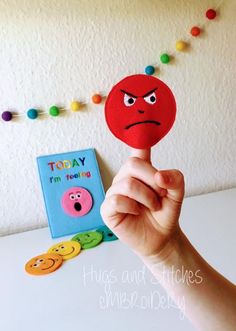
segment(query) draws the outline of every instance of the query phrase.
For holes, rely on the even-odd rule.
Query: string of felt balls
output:
[[[27,117],[31,120],[35,120],[41,115],[49,115],[56,118],[59,114],[67,109],[59,107],[56,105],[52,105],[48,112],[39,110],[34,108],[29,109],[26,113]],[[6,122],[10,121],[16,117],[25,116],[25,113],[17,114],[10,111],[4,111],[1,115],[2,120]],[[206,17],[209,21],[214,20],[217,15],[217,11],[221,4],[222,4],[223,0],[221,0],[215,9],[208,9],[205,14]],[[178,52],[182,52],[186,50],[191,40],[177,40],[175,47]],[[203,26],[193,26],[190,31],[191,36],[195,38],[196,37],[200,36],[203,30]],[[84,104],[76,100],[73,100],[70,105],[70,109],[74,112],[78,112]],[[91,102],[96,105],[100,104],[105,96],[101,94],[97,93],[98,94],[93,94],[91,98]],[[145,74],[149,75],[153,75],[157,69],[157,63],[152,65],[147,65],[144,70]],[[160,56],[160,60],[161,64],[168,64],[171,60],[172,56],[167,53],[162,53]]]
[[[179,52],[183,52],[187,50],[187,49],[190,44],[191,40],[189,37],[188,39],[182,40],[178,40],[175,45],[175,49]],[[215,19],[217,15],[217,10],[223,2],[222,0],[221,0],[217,6],[216,5],[216,9],[208,9],[205,14],[206,18],[210,21]],[[197,37],[200,36],[206,26],[206,24],[205,24],[201,26],[193,26],[190,31],[190,35],[193,37]],[[145,73],[148,75],[153,75],[158,68],[157,65],[159,64],[152,64],[154,65],[149,65],[145,67]],[[162,53],[160,56],[160,61],[162,64],[166,64],[170,63],[171,59],[174,56],[171,56],[167,53]]]

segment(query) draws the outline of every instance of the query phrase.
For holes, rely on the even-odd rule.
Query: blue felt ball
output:
[[[38,116],[38,111],[35,109],[30,109],[27,111],[27,115],[29,119],[36,119]]]
[[[154,66],[149,65],[149,67],[148,65],[145,69],[145,73],[148,75],[153,75],[155,71],[155,70]]]

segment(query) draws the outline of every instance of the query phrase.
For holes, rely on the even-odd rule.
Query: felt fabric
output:
[[[134,148],[141,149],[150,148],[161,140],[170,130],[175,120],[176,112],[176,104],[174,96],[169,87],[159,79],[155,77],[143,74],[139,74],[125,77],[112,88],[107,98],[105,105],[105,116],[107,124],[111,132],[119,139],[128,145]]]
[[[44,275],[53,272],[61,266],[63,262],[63,258],[58,254],[52,253],[45,253],[47,254],[42,254],[33,258],[26,263],[25,266],[25,271],[30,274],[33,275]]]

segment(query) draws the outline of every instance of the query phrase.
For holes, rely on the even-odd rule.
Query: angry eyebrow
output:
[[[122,91],[123,93],[128,95],[129,96],[134,97],[132,98],[136,98],[138,97],[128,92],[121,89],[121,93]]]
[[[127,95],[137,99],[139,97],[134,95],[133,94],[126,91],[122,89],[121,88],[121,92],[123,92],[124,94],[128,94]],[[153,92],[157,90],[157,87],[153,89],[148,92],[144,95],[142,96],[143,98],[148,96],[153,93]]]
[[[144,95],[142,96],[143,98],[148,96],[153,93],[153,92],[157,90],[157,87],[148,92]]]

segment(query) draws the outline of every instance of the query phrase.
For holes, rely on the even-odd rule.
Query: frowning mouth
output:
[[[149,123],[159,125],[157,126],[161,125],[161,123],[157,121],[151,120],[145,120],[147,121],[142,121],[133,123],[128,125],[128,126],[125,127],[125,129],[128,129],[136,125]]]

